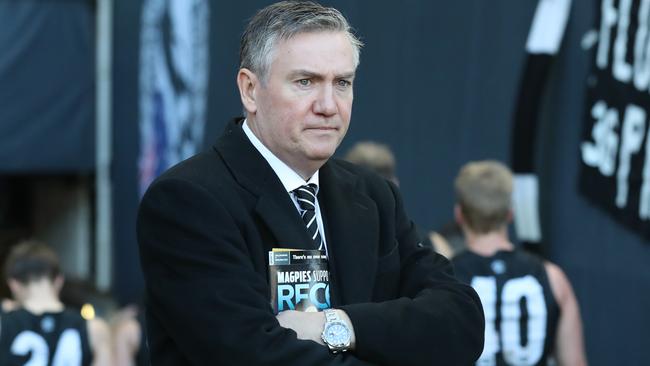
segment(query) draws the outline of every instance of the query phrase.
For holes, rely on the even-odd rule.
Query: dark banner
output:
[[[581,192],[592,201],[606,210],[619,221],[650,239],[650,140],[647,135],[650,110],[650,37],[648,31],[650,16],[650,0],[602,0],[597,13],[597,44],[593,54],[592,71],[587,80],[587,94],[581,158],[582,163],[580,185]]]
[[[94,1],[86,0],[19,0],[0,0],[0,172],[7,173],[78,171],[92,170],[95,165],[94,92]]]

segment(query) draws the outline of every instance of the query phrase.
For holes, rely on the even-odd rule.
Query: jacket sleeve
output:
[[[394,198],[396,238],[399,252],[400,270],[399,295],[394,299],[383,302],[346,305],[341,307],[349,316],[354,326],[357,344],[355,353],[362,359],[384,365],[472,365],[479,357],[483,349],[484,327],[484,316],[479,297],[471,287],[461,283],[454,277],[452,265],[447,259],[422,244],[413,223],[406,218],[397,189],[389,183]]]
[[[274,316],[268,297],[269,290],[266,278],[255,271],[242,232],[237,226],[236,213],[228,212],[219,200],[197,184],[174,178],[166,178],[155,182],[144,196],[139,209],[137,229],[141,260],[146,285],[148,320],[152,322],[147,328],[155,334],[149,334],[152,364],[159,365],[175,364],[208,365],[343,365],[352,366],[371,365],[350,354],[334,355],[325,347],[311,341],[298,340],[294,331],[281,327]]]

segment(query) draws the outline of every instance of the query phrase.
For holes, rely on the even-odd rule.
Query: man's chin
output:
[[[314,149],[310,152],[309,157],[311,160],[316,161],[323,161],[323,162],[327,160],[334,154],[335,150],[335,148],[327,148],[323,149]]]

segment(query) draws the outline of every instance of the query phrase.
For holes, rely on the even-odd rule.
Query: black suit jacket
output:
[[[346,310],[354,326],[357,342],[356,351],[332,356],[327,348],[310,341],[298,340],[294,331],[280,327],[271,309],[268,276],[268,251],[275,247],[313,249],[303,222],[276,174],[246,137],[239,121],[229,124],[214,148],[182,162],[165,173],[152,184],[142,200],[138,217],[138,239],[148,298],[147,313],[149,344],[153,365],[401,365],[470,365],[482,351],[484,322],[480,300],[473,290],[455,279],[449,262],[420,243],[414,226],[404,213],[400,196],[392,184],[354,165],[332,159],[320,169],[319,203],[323,217],[330,260],[330,286],[332,306]]]

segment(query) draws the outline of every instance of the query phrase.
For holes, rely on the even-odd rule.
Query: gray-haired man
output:
[[[250,22],[242,38],[241,67],[236,78],[247,119],[230,123],[214,148],[184,162],[161,176],[144,196],[139,213],[138,234],[148,297],[148,325],[152,362],[156,365],[426,365],[469,365],[479,356],[483,343],[483,312],[476,292],[454,279],[449,262],[419,243],[417,232],[405,213],[395,185],[353,165],[330,158],[345,135],[350,121],[355,73],[359,60],[360,43],[339,11],[309,2],[281,2],[262,9]],[[329,263],[328,310],[321,312],[284,311],[276,315],[272,310],[268,252],[275,248],[323,250]],[[309,220],[303,220],[307,211],[304,200],[310,205]]]

